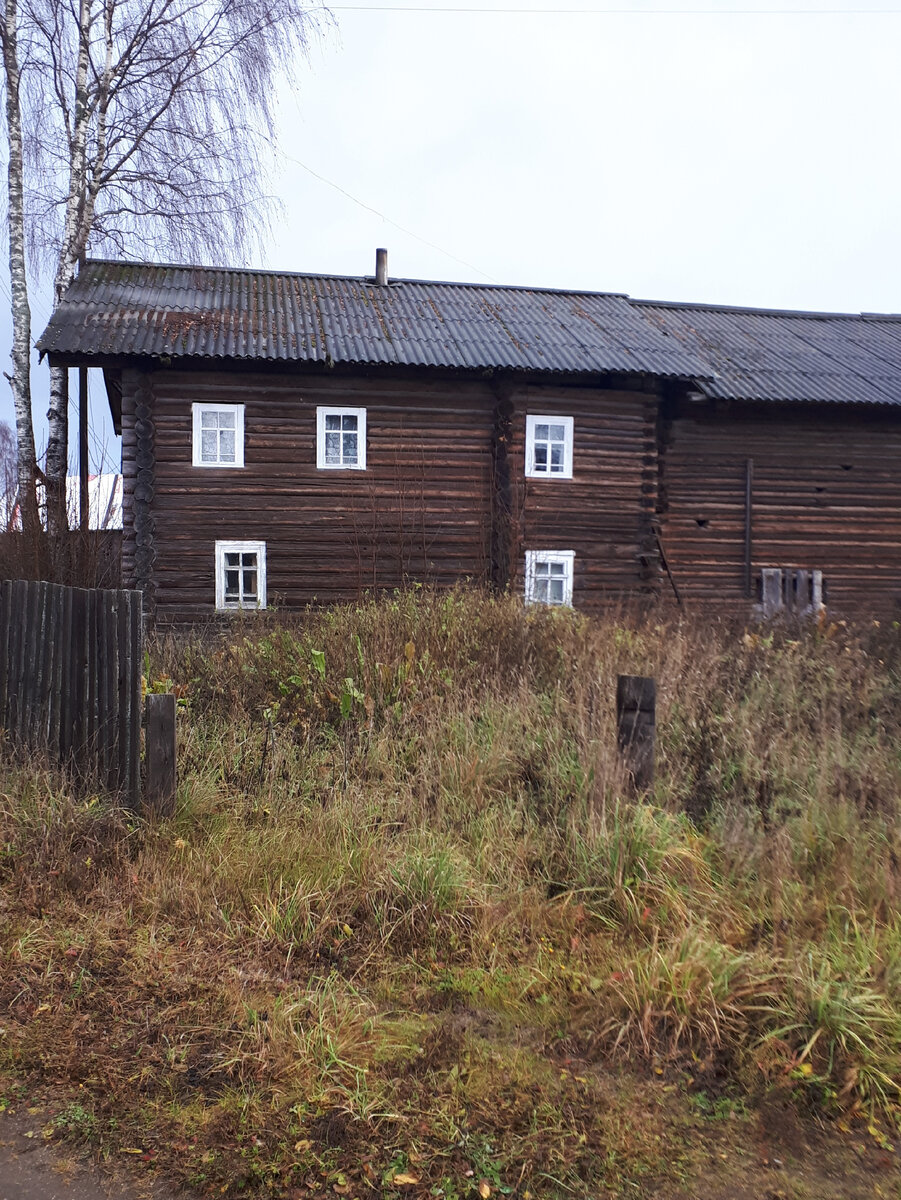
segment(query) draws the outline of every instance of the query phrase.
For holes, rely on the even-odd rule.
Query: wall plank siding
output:
[[[657,459],[656,454],[656,395],[586,388],[529,388],[517,394],[511,455],[516,483],[514,506],[521,539],[520,552],[512,557],[520,578],[524,568],[524,550],[575,550],[574,603],[581,608],[594,611],[614,599],[654,594],[657,587],[657,566],[650,523],[656,506]],[[559,414],[574,417],[573,479],[525,479],[525,415]]]
[[[304,377],[296,374],[160,369],[147,376],[124,372],[122,408],[126,530],[145,504],[143,552],[133,530],[125,535],[122,578],[141,587],[141,553],[152,562],[152,597],[160,612],[178,620],[204,619],[213,613],[215,592],[214,544],[217,539],[266,541],[268,603],[290,608],[357,598],[364,590],[400,587],[414,580],[445,587],[466,579],[483,584],[492,577],[492,524],[495,512],[497,382],[433,377]],[[649,531],[656,500],[656,400],[651,394],[569,387],[525,387],[508,384],[503,388],[512,417],[508,453],[513,494],[507,580],[521,589],[525,549],[560,548],[576,552],[575,603],[590,609],[622,593],[653,589],[655,569],[649,567]],[[245,404],[245,469],[192,467],[192,407],[194,401]],[[576,424],[575,478],[571,481],[524,480],[525,416],[532,411],[574,416]],[[316,469],[316,406],[362,407],[367,409],[367,470],[327,471]],[[148,387],[153,429],[141,429],[138,413]],[[152,486],[139,466],[140,454],[152,462]]]
[[[488,571],[488,529],[483,517],[490,500],[490,432],[482,416],[492,399],[485,385],[396,381],[303,380],[296,376],[164,371],[154,375],[155,488],[153,501],[156,603],[184,620],[209,616],[214,604],[214,540],[260,540],[266,543],[268,603],[291,607],[357,598],[366,589],[399,587],[414,579],[445,586],[467,577],[482,582]],[[245,404],[245,469],[216,469],[191,467],[191,404],[197,401]],[[316,469],[316,407],[320,405],[367,408],[367,471],[325,471]]]
[[[820,406],[698,406],[685,403],[664,422],[660,511],[664,549],[680,590],[688,602],[736,607],[744,602],[745,463],[753,459],[752,534],[752,574],[756,587],[762,567],[796,567],[822,570],[828,607],[838,613],[897,612],[901,589],[901,423],[894,413],[870,409],[838,410]]]

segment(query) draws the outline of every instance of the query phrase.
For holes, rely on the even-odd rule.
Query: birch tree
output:
[[[12,352],[12,374],[6,374],[12,387],[16,425],[18,506],[24,531],[33,539],[39,525],[36,485],[36,461],[30,381],[31,321],[26,268],[25,235],[25,179],[21,97],[22,81],[20,62],[18,0],[5,0],[3,24],[0,33],[6,94],[8,240],[13,339]]]
[[[16,508],[18,491],[16,441],[13,431],[7,423],[0,421],[0,531],[7,532],[11,529]]]
[[[9,31],[16,29],[15,6],[20,3],[19,26],[28,30],[30,56],[24,78],[25,179],[31,190],[26,212],[14,214],[10,189],[10,247],[14,222],[29,219],[36,261],[54,273],[54,303],[58,303],[87,253],[150,256],[161,253],[210,261],[241,261],[265,230],[269,202],[266,185],[274,159],[274,96],[283,71],[303,54],[314,25],[304,0],[6,0]],[[45,468],[51,523],[63,528],[68,451],[68,402],[65,371],[51,370],[49,432]],[[13,304],[18,336],[27,346],[26,309]],[[7,107],[13,90],[7,67]],[[13,124],[7,120],[12,150]],[[14,359],[14,380],[21,368]]]

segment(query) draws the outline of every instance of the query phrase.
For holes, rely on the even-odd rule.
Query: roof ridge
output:
[[[106,258],[87,258],[78,275],[87,268],[95,265],[144,269],[179,270],[275,276],[285,278],[334,280],[359,283],[375,284],[375,275],[352,275],[303,271],[293,271],[262,267],[246,267],[220,266],[198,263],[154,262],[143,260],[125,260]],[[400,284],[409,284],[484,290],[515,291],[561,295],[578,295],[630,300],[628,293],[520,284],[480,283],[466,281],[425,279],[389,276],[387,288]]]
[[[694,311],[704,311],[746,314],[779,317],[802,317],[816,319],[863,320],[876,320],[901,321],[901,313],[851,312],[836,312],[824,310],[810,310],[733,305],[702,302],[687,302],[652,300],[627,297],[630,304],[636,307],[661,308]]]
[[[658,308],[686,311],[704,311],[768,316],[777,318],[792,317],[827,320],[855,320],[901,322],[901,313],[855,312],[840,312],[729,304],[699,301],[672,301],[637,298],[623,292],[518,284],[478,283],[466,281],[424,279],[403,277],[389,277],[388,288],[398,285],[412,285],[455,288],[483,291],[522,292],[556,295],[596,297],[624,300],[636,308]],[[214,273],[260,275],[281,278],[342,281],[346,283],[375,284],[375,276],[283,270],[265,267],[238,267],[197,263],[153,262],[142,260],[103,258],[88,258],[79,273],[92,265],[142,269],[200,271]]]

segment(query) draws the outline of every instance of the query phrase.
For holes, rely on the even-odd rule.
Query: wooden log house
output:
[[[823,602],[838,613],[901,612],[901,316],[782,312],[634,301],[623,295],[389,279],[383,251],[374,276],[356,278],[96,260],[85,263],[37,345],[53,365],[101,369],[122,448],[124,531],[122,577],[160,618],[191,622],[234,609],[330,603],[418,581],[444,587],[464,580],[520,591],[527,602],[574,604],[589,611],[632,599],[740,612],[813,611]]]

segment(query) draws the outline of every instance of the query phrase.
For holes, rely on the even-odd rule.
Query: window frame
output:
[[[215,544],[215,607],[218,612],[256,611],[266,608],[266,542],[246,540],[217,540]],[[248,553],[254,551],[257,555],[257,601],[254,605],[240,602],[236,604],[227,604],[225,600],[225,557],[227,553]]]
[[[573,607],[573,594],[575,550],[526,550],[524,597],[526,605],[543,604],[549,607]],[[540,600],[534,595],[535,583],[535,565],[562,561],[566,565],[563,577],[563,599],[559,604],[551,601]]]
[[[244,444],[244,404],[205,402],[193,402],[192,407],[192,466],[207,469],[243,469],[245,465]],[[204,413],[214,412],[218,413],[226,412],[235,413],[235,460],[231,462],[216,461],[212,462],[203,461],[202,452],[202,418]]]
[[[525,450],[525,478],[548,480],[573,479],[574,418],[570,416],[551,416],[526,414]],[[537,469],[535,465],[535,429],[540,424],[564,425],[564,455],[563,470],[554,472]]]
[[[316,469],[325,470],[366,470],[367,408],[328,406],[317,406],[316,415]],[[357,418],[358,459],[357,463],[327,463],[326,458],[326,431],[325,424],[327,416],[353,416]]]

